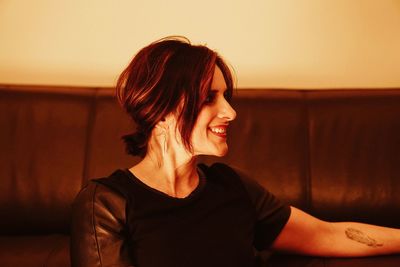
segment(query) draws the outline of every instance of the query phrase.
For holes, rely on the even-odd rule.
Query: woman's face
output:
[[[210,92],[205,104],[201,110],[196,121],[192,134],[192,143],[195,155],[209,155],[222,156],[226,154],[228,150],[227,141],[226,143],[228,125],[230,121],[234,120],[236,116],[236,112],[227,101],[225,97],[227,95],[225,79],[220,69],[216,65]]]

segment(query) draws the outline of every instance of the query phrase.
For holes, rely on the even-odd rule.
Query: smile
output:
[[[218,136],[221,137],[226,138],[227,133],[226,132],[227,128],[225,127],[209,127],[209,129],[213,134]]]

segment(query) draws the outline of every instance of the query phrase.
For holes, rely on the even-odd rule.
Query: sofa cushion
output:
[[[66,235],[42,235],[40,236],[0,236],[0,266],[5,267],[16,267],[20,266],[29,267],[70,267],[69,248],[69,237]]]
[[[92,108],[95,91],[87,89],[76,89],[72,88],[65,90],[54,88],[50,90],[43,88],[16,88],[9,90],[0,87],[0,145],[1,149],[0,158],[0,209],[3,215],[0,221],[0,234],[16,234],[68,232],[72,200],[81,187],[85,170],[87,141]]]
[[[349,90],[347,91],[311,91],[308,95],[308,120],[310,151],[310,175],[312,179],[310,186],[311,212],[322,219],[329,220],[361,221],[369,223],[396,227],[400,227],[400,217],[396,213],[400,208],[400,179],[400,90]]]

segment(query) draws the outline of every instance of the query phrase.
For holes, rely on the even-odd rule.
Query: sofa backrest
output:
[[[70,212],[70,204],[82,182],[82,176],[85,172],[87,141],[89,134],[88,123],[93,115],[93,107],[95,91],[86,89],[40,88],[13,88],[0,89],[0,180],[0,208],[3,215],[0,221],[0,230],[3,234],[65,231]]]
[[[279,197],[323,219],[332,220],[357,220],[391,226],[400,226],[400,216],[395,215],[400,206],[400,180],[400,90],[271,90],[238,90],[234,97],[233,105],[237,112],[237,119],[230,125],[228,138],[229,152],[224,158],[202,157],[203,162],[223,161],[244,170]],[[84,88],[13,86],[2,85],[0,91],[0,208],[4,216],[0,222],[0,231],[4,234],[27,234],[68,232],[71,206],[74,196],[89,179],[105,176],[118,168],[127,168],[138,162],[139,158],[126,156],[120,136],[133,130],[134,126],[115,101],[111,88]]]

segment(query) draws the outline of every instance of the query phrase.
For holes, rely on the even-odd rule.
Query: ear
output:
[[[176,119],[174,114],[171,113],[161,119],[155,126],[157,128],[163,129],[164,130],[168,130],[171,126],[176,124]]]
[[[167,124],[169,126],[174,125],[176,124],[176,120],[177,120],[176,114],[175,114],[172,112],[170,113],[164,117],[163,118],[161,122]]]

